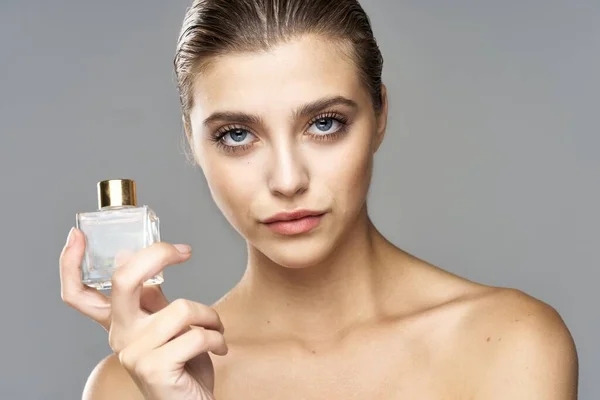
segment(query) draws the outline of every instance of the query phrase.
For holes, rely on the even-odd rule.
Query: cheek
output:
[[[370,182],[373,156],[371,150],[370,139],[367,131],[351,133],[349,137],[345,138],[344,142],[337,145],[335,151],[328,151],[327,158],[320,163],[323,167],[321,170],[323,182],[327,185],[334,194],[335,201],[344,210],[360,208],[366,196]]]
[[[251,202],[258,184],[255,180],[259,179],[259,175],[253,169],[253,162],[241,158],[237,159],[233,158],[225,158],[216,156],[212,157],[209,155],[206,159],[206,163],[203,170],[213,198],[216,204],[230,222],[234,225],[238,225],[240,221],[237,220],[248,213],[248,208]]]

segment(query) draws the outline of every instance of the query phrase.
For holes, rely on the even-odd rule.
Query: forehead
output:
[[[368,100],[367,94],[361,84],[357,67],[351,60],[348,49],[340,42],[312,36],[307,36],[275,46],[267,52],[234,53],[221,56],[212,61],[206,69],[196,77],[194,89],[194,107],[192,114],[207,114],[217,110],[234,110],[257,114],[273,111],[286,111],[317,99],[330,96],[344,96],[359,102]]]

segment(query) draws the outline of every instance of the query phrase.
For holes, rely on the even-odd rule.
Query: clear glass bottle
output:
[[[154,243],[160,241],[159,217],[146,205],[137,206],[136,184],[133,180],[127,179],[99,181],[97,185],[98,199],[98,211],[76,213],[76,227],[84,233],[86,238],[86,247],[82,265],[82,282],[86,285],[100,290],[112,288],[111,277],[120,262],[118,258],[137,251]],[[162,272],[148,280],[143,284],[161,284],[164,280]]]

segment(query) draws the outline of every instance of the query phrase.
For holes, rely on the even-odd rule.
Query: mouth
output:
[[[308,232],[312,230],[318,226],[326,212],[307,210],[297,210],[299,211],[279,213],[263,221],[264,224],[273,232],[284,235],[295,235]]]

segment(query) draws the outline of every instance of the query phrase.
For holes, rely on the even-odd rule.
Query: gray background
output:
[[[383,149],[378,154],[370,201],[371,215],[382,231],[400,247],[426,260],[472,280],[518,288],[551,304],[561,313],[575,337],[580,357],[580,399],[597,399],[600,355],[598,244],[600,220],[598,101],[600,61],[600,1],[524,1],[364,0],[385,57],[385,79],[391,95],[390,125]],[[140,202],[148,204],[160,215],[164,241],[192,243],[196,256],[186,264],[166,270],[166,295],[211,303],[233,285],[242,272],[245,260],[243,244],[212,203],[201,172],[186,160],[171,61],[179,28],[189,0],[83,1],[1,1],[0,6],[0,191],[1,213],[0,251],[2,255],[0,399],[77,399],[90,371],[109,350],[103,329],[60,302],[57,259],[76,212],[93,210],[96,205],[95,182],[107,178],[130,177],[138,181]]]

